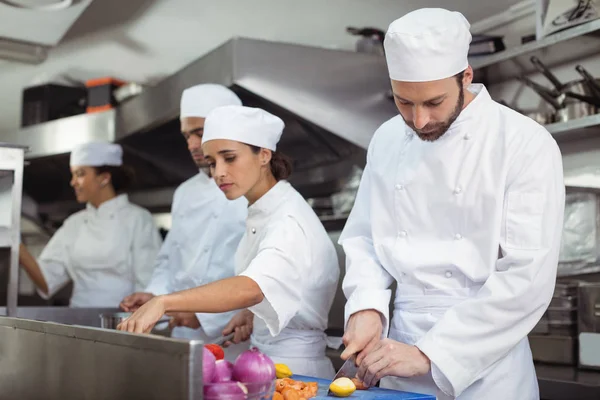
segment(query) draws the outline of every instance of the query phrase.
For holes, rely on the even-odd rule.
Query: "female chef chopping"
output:
[[[285,125],[283,121],[261,109],[238,106],[225,106],[213,110],[206,118],[202,147],[216,183],[230,200],[245,196],[249,204],[245,233],[235,256],[237,276],[188,290],[154,298],[121,324],[117,329],[138,333],[149,332],[157,321],[167,312],[222,312],[248,308],[236,315],[224,333],[229,333],[236,327],[238,333],[252,330],[251,343],[278,363],[286,363],[295,374],[331,378],[335,373],[331,362],[325,355],[325,330],[339,275],[339,269],[336,252],[324,228],[311,208],[297,191],[286,180],[292,168],[275,149]]]
[[[37,261],[22,244],[18,260],[37,287],[41,297],[49,298],[67,283],[73,280],[73,289],[70,307],[116,307],[123,297],[146,286],[151,278],[155,258],[161,244],[161,239],[149,212],[129,202],[126,194],[120,194],[128,187],[129,179],[122,165],[122,148],[116,144],[92,141],[72,150],[70,161],[72,176],[71,183],[78,202],[86,204],[86,208],[69,217],[51,239]]]

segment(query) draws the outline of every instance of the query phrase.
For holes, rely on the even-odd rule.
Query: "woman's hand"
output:
[[[128,318],[121,322],[117,327],[118,330],[134,333],[150,333],[155,325],[162,317],[165,313],[165,308],[163,298],[163,296],[158,296],[151,299],[143,305]]]

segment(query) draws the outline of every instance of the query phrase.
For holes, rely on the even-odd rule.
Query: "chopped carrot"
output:
[[[352,378],[351,380],[355,385],[357,390],[368,390],[368,386],[364,385],[364,384],[360,379],[356,378]]]
[[[301,400],[301,398],[300,393],[296,390],[290,387],[286,387],[283,391],[282,393],[284,400]]]

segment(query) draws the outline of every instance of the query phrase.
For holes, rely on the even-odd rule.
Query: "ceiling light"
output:
[[[47,56],[47,48],[43,46],[39,45],[16,41],[0,38],[0,59],[5,59],[32,64],[39,64],[46,60]]]

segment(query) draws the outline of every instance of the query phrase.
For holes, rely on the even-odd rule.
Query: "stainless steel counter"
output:
[[[180,340],[151,335],[136,335],[104,329],[4,317],[0,318],[0,398],[25,400],[106,399],[116,400],[151,399],[193,400],[202,398],[202,342]]]
[[[73,325],[78,325],[94,327],[100,327],[100,314],[105,313],[110,313],[119,312],[120,310],[116,308],[80,308],[58,307],[20,307],[17,308],[15,317],[32,320],[57,322],[58,323]],[[6,307],[0,307],[0,316],[6,316],[7,312]]]

